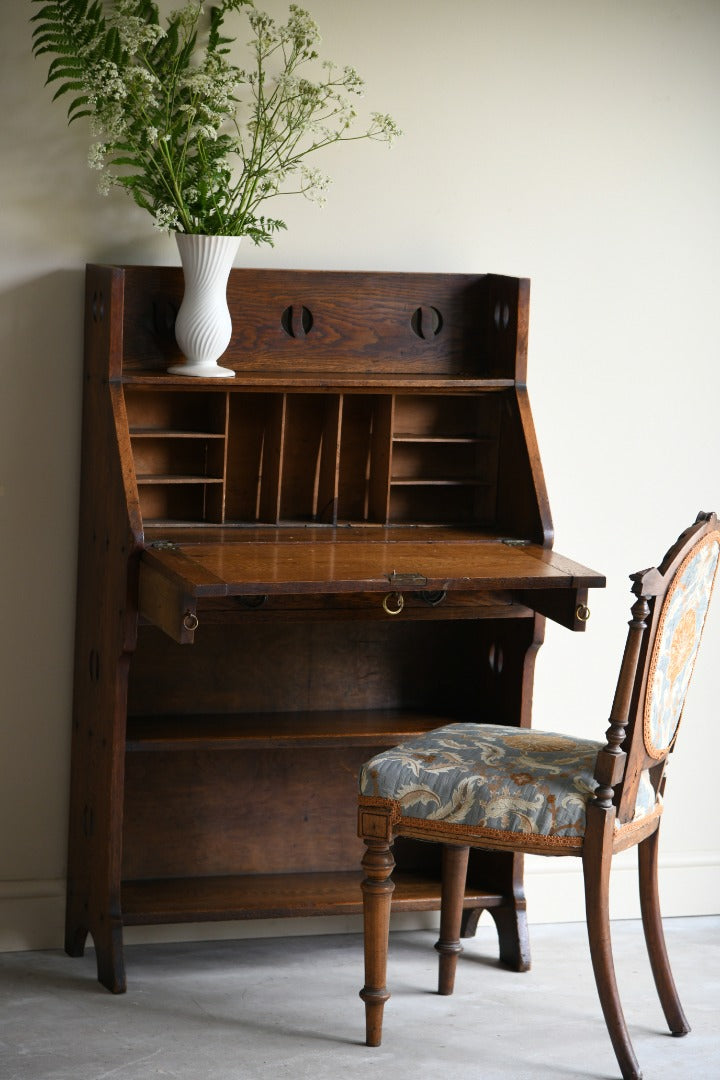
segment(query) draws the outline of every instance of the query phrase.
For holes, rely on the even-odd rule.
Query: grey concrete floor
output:
[[[269,1080],[273,1078],[348,1080],[378,1076],[395,1080],[534,1080],[583,1077],[607,1080],[619,1075],[596,997],[583,924],[531,926],[533,970],[519,975],[498,967],[493,925],[481,923],[476,937],[465,943],[454,996],[442,998],[433,993],[436,977],[435,933],[425,930],[392,933],[388,984],[393,996],[386,1007],[383,1046],[374,1050],[364,1047],[363,1007],[357,995],[362,979],[362,943],[359,934],[133,946],[127,947],[128,992],[114,997],[95,983],[93,950],[78,961],[58,951],[0,954],[0,1076],[5,1080]],[[618,980],[632,1039],[646,1080],[691,1080],[720,1078],[720,918],[667,919],[666,936],[678,988],[693,1031],[679,1040],[668,1035],[647,964],[640,923],[613,923]]]

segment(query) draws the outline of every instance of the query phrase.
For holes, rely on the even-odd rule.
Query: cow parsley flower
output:
[[[156,207],[153,225],[157,229],[161,231],[173,230],[178,228],[180,223],[176,207],[168,204],[164,204]]]
[[[320,170],[303,165],[301,168],[302,180],[302,193],[310,200],[315,202],[320,205],[324,205],[327,197],[327,190],[331,182],[330,177],[322,173]]]
[[[91,144],[88,154],[88,164],[90,168],[100,170],[105,167],[105,158],[107,151],[107,147],[105,143],[98,142]]]

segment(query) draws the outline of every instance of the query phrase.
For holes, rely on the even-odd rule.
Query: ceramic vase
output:
[[[184,296],[176,318],[175,329],[176,340],[185,360],[168,368],[170,374],[200,377],[231,377],[235,375],[234,369],[220,366],[217,362],[229,345],[232,334],[232,324],[227,302],[227,281],[241,238],[237,236],[214,236],[176,233],[176,239],[184,274]]]

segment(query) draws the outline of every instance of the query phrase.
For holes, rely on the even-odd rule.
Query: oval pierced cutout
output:
[[[494,323],[497,330],[506,330],[508,327],[510,319],[510,309],[508,304],[498,301],[495,306],[494,313]]]
[[[304,338],[311,330],[313,326],[313,317],[311,311],[303,305],[290,305],[283,310],[281,318],[281,323],[284,330],[288,335],[294,338]]]
[[[101,322],[104,320],[105,312],[105,305],[104,296],[102,291],[95,291],[93,294],[91,307],[92,313],[92,318],[95,323]]]
[[[415,310],[412,315],[410,321],[413,332],[422,339],[427,340],[436,336],[441,332],[443,322],[441,314],[436,308],[423,305]]]

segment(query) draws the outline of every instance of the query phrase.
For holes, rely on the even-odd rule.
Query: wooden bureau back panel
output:
[[[222,363],[239,371],[286,373],[290,371],[466,375],[487,378],[521,379],[527,344],[528,283],[524,280],[494,275],[288,271],[236,269],[230,272],[228,301],[233,320],[233,338]],[[182,298],[182,274],[178,268],[129,267],[124,269],[123,370],[125,374],[161,370],[179,355],[174,339],[174,320]]]

